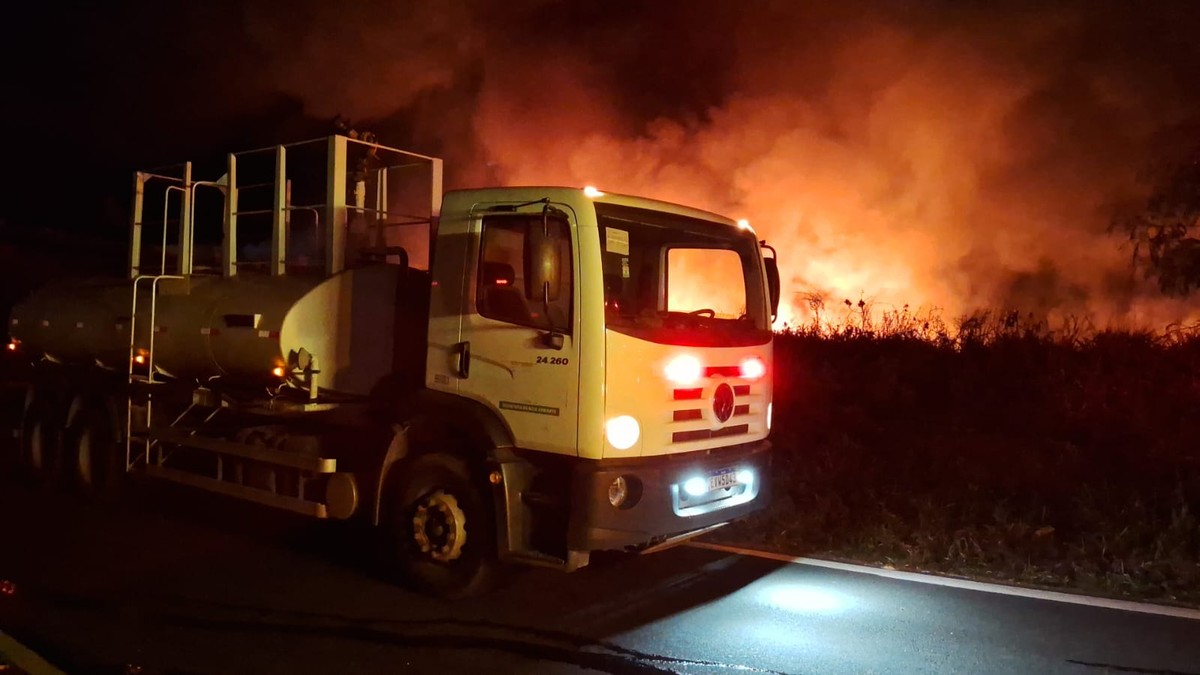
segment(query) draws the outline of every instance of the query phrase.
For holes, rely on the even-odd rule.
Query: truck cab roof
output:
[[[459,208],[492,203],[532,202],[547,198],[555,202],[572,204],[588,201],[634,207],[737,226],[736,220],[700,209],[661,200],[600,191],[596,192],[582,188],[561,186],[514,186],[510,187],[478,188],[450,190],[445,193],[445,204],[448,209],[453,205]]]

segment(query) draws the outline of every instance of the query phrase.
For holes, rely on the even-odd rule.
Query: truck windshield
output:
[[[658,343],[700,346],[742,346],[765,343],[771,337],[757,244],[753,233],[725,224],[650,210],[610,204],[596,204],[603,264],[606,326],[611,329]]]

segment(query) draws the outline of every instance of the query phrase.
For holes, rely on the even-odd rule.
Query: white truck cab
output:
[[[449,192],[444,199],[433,271],[426,387],[476,401],[502,421],[516,449],[572,458],[568,552],[650,545],[702,531],[758,509],[765,495],[771,405],[772,303],[768,272],[755,233],[744,224],[709,213],[659,201],[573,188],[498,188]]]

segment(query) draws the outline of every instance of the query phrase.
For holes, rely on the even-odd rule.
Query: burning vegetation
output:
[[[344,8],[313,2],[289,3],[286,22],[271,3],[229,11],[199,6],[173,9],[186,32],[164,33],[133,9],[114,21],[134,38],[116,44],[84,19],[55,20],[65,61],[87,61],[95,71],[84,81],[67,72],[17,80],[33,100],[88,99],[102,93],[120,104],[92,106],[92,113],[65,125],[58,112],[21,111],[26,136],[92,154],[94,165],[145,165],[225,147],[247,147],[322,135],[339,114],[395,145],[447,158],[447,186],[558,184],[662,198],[746,219],[781,252],[786,301],[780,325],[800,326],[812,318],[806,298],[843,299],[956,317],[984,307],[1018,311],[1051,321],[1085,315],[1098,327],[1156,328],[1200,318],[1196,301],[1180,295],[1179,270],[1192,274],[1191,221],[1183,227],[1127,227],[1168,181],[1155,167],[1177,165],[1197,144],[1200,54],[1196,13],[1187,1],[1163,0],[1149,8],[1108,1],[961,3],[938,0],[896,3],[682,2],[585,4],[522,0],[498,8],[480,0],[401,3],[376,0]],[[1147,279],[1129,266],[1135,253],[1167,271]],[[172,63],[201,62],[203,77],[181,78]],[[15,192],[12,203],[48,204],[53,198]],[[28,152],[34,164],[61,154]],[[127,224],[117,216],[111,225],[119,234]]]
[[[282,23],[275,8],[245,9],[238,23],[200,6],[182,11],[196,38],[150,46],[201,58],[210,76],[172,94],[178,79],[141,74],[165,88],[126,93],[127,104],[76,122],[71,132],[81,137],[133,138],[177,157],[179,124],[215,129],[214,120],[249,119],[242,131],[285,141],[340,113],[361,121],[385,140],[447,158],[448,186],[561,184],[655,197],[744,218],[778,250],[784,289],[777,346],[775,441],[787,484],[770,511],[725,535],[780,549],[1198,603],[1200,583],[1200,415],[1200,305],[1193,294],[1200,284],[1200,178],[1195,151],[1200,135],[1200,45],[1193,3],[1064,2],[1060,3],[729,3],[724,1],[580,4],[525,0],[496,9],[481,0],[432,3],[361,2],[348,9],[298,2]],[[106,42],[100,68],[139,62]],[[191,140],[204,146],[241,146],[213,131]],[[200,111],[178,101],[220,101],[223,108]]]
[[[776,344],[776,445],[792,450],[777,455],[783,485],[770,510],[717,535],[727,540],[803,555],[816,555],[1167,602],[1200,604],[1200,452],[1200,378],[1200,334],[1193,328],[1165,332],[1058,330],[1016,314],[976,314],[952,326],[904,312],[876,316],[855,306],[856,317],[838,325],[811,323],[781,334]]]

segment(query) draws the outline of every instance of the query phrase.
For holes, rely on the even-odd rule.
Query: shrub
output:
[[[934,315],[918,317],[905,307],[874,319],[868,305],[846,302],[847,314],[840,322],[815,321],[780,333],[776,340],[774,440],[780,479],[772,507],[721,535],[783,550],[1171,601],[1200,603],[1200,337],[1194,327],[1175,327],[1163,332],[1095,330],[1083,320],[1054,327],[1014,313],[980,312],[959,320],[951,330]]]

